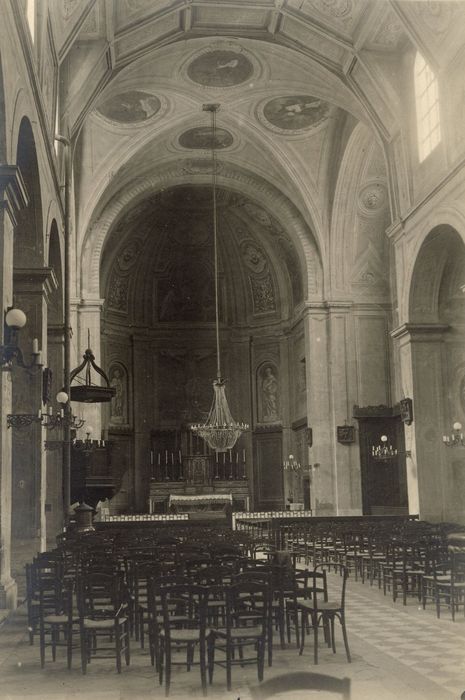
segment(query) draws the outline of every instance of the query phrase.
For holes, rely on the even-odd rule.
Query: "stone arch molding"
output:
[[[100,258],[105,241],[113,224],[122,216],[129,206],[144,198],[148,194],[152,195],[161,190],[184,184],[207,184],[211,183],[210,165],[200,160],[190,159],[173,164],[165,169],[139,180],[133,187],[125,189],[112,199],[103,210],[97,220],[92,223],[85,236],[81,257],[81,296],[88,298],[99,298]],[[252,190],[254,199],[276,218],[303,254],[305,265],[306,295],[311,295],[313,299],[321,299],[322,290],[321,258],[312,232],[299,211],[281,192],[261,179],[228,167],[219,161],[218,168],[217,184],[249,197]]]
[[[465,246],[465,207],[459,201],[455,201],[431,213],[410,245],[405,244],[405,282],[403,286],[403,291],[399,308],[399,321],[401,324],[411,322],[410,310],[412,296],[415,292],[414,288],[416,265],[423,248],[423,245],[429,234],[435,229],[441,226],[448,226],[455,230],[462,240]]]

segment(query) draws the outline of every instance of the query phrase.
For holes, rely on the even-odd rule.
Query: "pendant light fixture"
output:
[[[232,448],[242,433],[250,427],[246,424],[236,422],[233,418],[227,402],[225,391],[225,381],[222,377],[221,370],[219,333],[219,301],[218,278],[217,204],[216,187],[216,117],[220,104],[204,104],[203,110],[211,113],[211,139],[213,222],[214,261],[215,307],[216,349],[217,363],[217,375],[213,383],[214,396],[211,408],[205,423],[191,426],[192,431],[206,441],[210,448],[218,452],[224,452]]]

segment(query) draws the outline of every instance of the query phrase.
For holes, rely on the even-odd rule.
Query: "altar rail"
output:
[[[103,515],[100,520],[100,522],[116,523],[131,522],[144,523],[149,521],[151,522],[174,521],[185,521],[189,519],[188,513],[177,513],[175,514],[148,514],[126,515]]]

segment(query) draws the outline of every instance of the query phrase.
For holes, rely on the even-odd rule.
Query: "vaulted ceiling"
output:
[[[388,146],[405,119],[403,67],[406,56],[418,47],[435,69],[447,64],[461,43],[465,3],[355,0],[89,0],[62,0],[61,9],[50,14],[50,29],[54,37],[60,70],[63,125],[75,139],[74,170],[77,234],[83,249],[83,268],[92,267],[108,236],[128,213],[158,192],[182,185],[203,186],[210,181],[210,115],[201,110],[204,103],[219,103],[217,144],[219,184],[225,192],[247,197],[278,221],[295,245],[295,253],[305,259],[308,269],[317,249],[323,269],[330,264],[331,237],[351,248],[354,243],[343,239],[344,224],[357,233],[356,243],[361,254],[371,246],[370,260],[342,274],[348,285],[376,277],[384,244],[374,228],[382,232],[389,220]],[[303,289],[311,293],[317,273],[307,270]],[[354,206],[348,211],[347,190],[352,188]],[[363,240],[359,233],[365,225],[372,239]],[[348,215],[342,223],[341,208]]]

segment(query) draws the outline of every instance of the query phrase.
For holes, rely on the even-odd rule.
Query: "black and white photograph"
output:
[[[0,700],[317,700],[465,700],[465,0],[0,0],[0,290],[3,316],[0,343]]]

